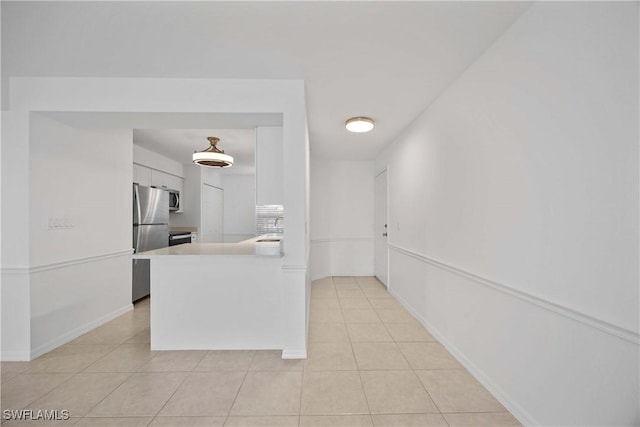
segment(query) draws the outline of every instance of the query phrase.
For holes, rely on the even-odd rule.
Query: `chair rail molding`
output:
[[[511,286],[491,280],[461,268],[396,245],[389,243],[388,245],[389,249],[399,253],[459,275],[485,286],[561,315],[602,331],[635,344],[640,344],[640,335],[634,331],[624,328],[585,313],[517,289]]]
[[[123,250],[85,257],[62,261],[30,266],[14,266],[0,267],[0,272],[7,274],[15,274],[36,273],[68,267],[80,264],[103,260],[113,258],[130,255],[133,253],[133,249]]]

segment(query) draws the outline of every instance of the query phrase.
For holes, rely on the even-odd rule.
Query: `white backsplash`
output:
[[[284,209],[282,205],[262,205],[260,206],[256,206],[256,235],[260,235],[274,233],[283,233],[284,227]]]

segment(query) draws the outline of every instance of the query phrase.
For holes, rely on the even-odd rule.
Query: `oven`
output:
[[[191,232],[170,232],[169,237],[169,246],[174,246],[184,244],[191,243]]]

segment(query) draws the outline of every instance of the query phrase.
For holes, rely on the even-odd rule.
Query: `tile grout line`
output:
[[[156,413],[156,414],[152,416],[152,419],[148,425],[149,425],[157,418],[159,414],[178,391],[189,377],[191,373],[192,372],[188,372],[185,376],[180,383],[163,404]],[[170,371],[166,373],[181,373],[179,372]]]
[[[392,342],[396,348],[399,352],[403,359],[407,364],[414,375],[427,394],[427,395],[438,411],[438,413],[443,420],[449,425],[448,421],[445,418],[436,403],[415,371],[411,363],[409,362],[399,346],[397,341],[395,340],[386,326],[387,322],[384,322],[380,317],[378,311],[374,308],[375,313],[380,319],[380,321],[389,334],[392,339]],[[369,411],[372,423],[373,423],[373,416],[368,402],[368,398],[364,389],[364,385],[360,368],[355,357],[355,352],[353,355],[358,371],[366,401],[369,407]],[[373,307],[370,301],[372,299],[365,292],[365,296],[370,305]],[[352,343],[351,338],[349,334],[350,345]],[[352,350],[353,352],[353,345]]]
[[[446,419],[442,414],[442,412],[436,402],[433,398],[431,394],[419,376],[412,364],[407,360],[408,363],[414,375],[417,379],[420,384],[427,394],[427,395],[437,410],[440,417],[444,420],[447,425],[449,425],[448,421]],[[398,347],[404,358],[404,354],[402,351],[398,345]],[[406,356],[405,359],[406,361]]]
[[[367,409],[369,418],[373,426],[373,417],[371,413],[371,409],[368,397],[364,388],[364,383],[362,377],[361,371],[353,348],[353,344],[351,336],[349,333],[348,328],[346,322],[345,318],[345,329],[347,329],[347,336],[349,340],[349,344],[356,368],[360,382],[361,389],[367,405]],[[343,319],[344,317],[344,311],[343,313]],[[340,302],[340,298],[338,297],[338,298]]]
[[[298,426],[300,426],[302,414],[302,407],[303,393],[305,377],[306,365],[306,360],[305,362],[302,370],[301,377],[300,396],[299,400],[298,421]]]
[[[175,373],[180,372],[188,372],[182,382],[178,386],[167,400],[158,411],[152,418],[148,425],[150,425],[157,419],[159,414],[166,405],[189,377],[194,372],[194,370],[204,358],[208,352],[204,351],[200,359],[192,366],[190,370],[186,371],[161,371],[164,372],[171,372]],[[148,360],[147,364],[151,361],[152,360]],[[150,372],[151,373],[154,371]]]
[[[108,355],[114,352],[124,344],[127,342],[125,341],[117,345],[116,345],[114,349],[108,352],[104,355],[83,369],[80,373],[93,373],[100,374],[98,373],[106,374],[111,373],[128,374],[121,383],[116,386],[108,393],[98,402],[89,409],[80,419],[86,418],[90,413],[119,388],[134,375],[137,371],[127,372],[90,372],[86,371],[89,367],[106,357]],[[150,360],[156,355],[154,355],[148,360]],[[149,425],[150,423],[146,424]]]
[[[28,366],[20,373],[28,375],[37,374],[46,374],[61,375],[68,374],[71,376],[65,380],[55,387],[49,391],[39,396],[32,400],[21,409],[28,409],[28,407],[38,400],[43,398],[57,390],[77,376],[82,373],[90,366],[110,353],[109,351],[102,356],[92,362],[84,368],[76,372],[27,372]],[[45,355],[42,355],[37,358],[31,361],[27,361],[28,364]],[[62,344],[64,345],[71,344],[73,340],[68,343]],[[114,348],[112,351],[116,350]]]
[[[223,420],[223,425],[226,425],[227,422],[235,405],[241,390],[245,382],[251,367],[256,354],[256,351],[254,350],[250,361],[244,375],[241,383],[234,397],[234,399],[228,411],[224,421]]]
[[[85,372],[89,367],[120,347],[121,343],[115,346],[112,350],[107,352],[103,355],[82,369],[76,372],[27,372],[28,366],[21,373],[29,375],[34,374],[52,374],[56,375],[67,374],[71,376],[49,391],[37,397],[24,406],[22,409],[26,409],[36,401],[45,397],[57,390],[69,382],[74,378],[83,373],[93,373],[91,372]],[[104,345],[102,344],[73,344],[73,340],[62,345]],[[105,396],[105,398],[109,395],[130,377],[130,375],[124,379],[122,383],[118,385]],[[98,405],[95,405],[89,409],[88,413]],[[81,419],[84,418],[87,414],[85,414],[77,418]],[[29,361],[26,363],[31,363],[33,361]],[[94,372],[98,374],[103,372]],[[103,398],[98,404],[102,402]],[[37,358],[33,360],[37,360]]]
[[[302,419],[302,408],[303,410],[302,401],[303,393],[305,381],[305,376],[307,368],[307,362],[309,358],[309,352],[308,352],[304,367],[302,373],[302,379],[300,393],[300,405],[298,419],[298,426],[300,426]],[[310,312],[308,318],[308,322],[311,323],[312,313],[313,309],[311,299],[313,298],[311,294],[310,297],[309,308]],[[330,278],[332,286],[336,294],[336,300],[337,298],[337,291],[335,288],[335,283],[333,282],[333,278]],[[307,347],[310,347],[311,343],[309,340],[309,336],[307,336]],[[312,292],[313,284],[310,288],[310,295]],[[309,335],[309,327],[307,330],[307,335]],[[341,307],[339,301],[337,306]]]
[[[433,413],[439,415],[446,425],[450,425],[444,416],[446,414],[464,414],[468,412],[442,412],[424,383],[420,379],[417,374],[417,370],[424,371],[432,371],[441,372],[452,371],[454,372],[459,371],[466,372],[465,367],[453,368],[419,369],[414,368],[410,362],[408,369],[412,371],[429,398],[437,411]],[[408,324],[411,322],[405,321],[390,321],[388,322],[382,321],[382,323],[391,336],[392,341],[399,350],[406,362],[408,358],[400,348],[400,343],[410,343],[414,344],[421,343],[432,343],[441,344],[434,336],[430,339],[420,339],[413,341],[404,341],[396,338],[390,333],[389,324]],[[507,409],[496,411],[492,410],[488,411],[473,411],[473,413],[511,414]],[[345,309],[342,303],[344,298],[337,297],[343,314]],[[374,297],[369,297],[365,292],[365,296],[370,304],[373,299],[379,299]],[[379,315],[378,310],[384,310],[386,307],[378,308],[374,307],[375,313]],[[352,345],[353,352],[353,344],[350,333],[348,335],[349,341]],[[390,298],[383,298],[392,300],[398,302],[392,295]],[[396,309],[400,311],[407,311],[403,307]],[[347,328],[350,323],[345,320],[344,323]],[[424,326],[420,324],[421,328],[424,329]],[[359,366],[357,371],[361,372]],[[391,308],[386,309],[391,310]]]

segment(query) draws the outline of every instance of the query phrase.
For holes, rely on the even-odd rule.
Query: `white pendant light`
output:
[[[371,131],[374,127],[374,120],[370,118],[366,117],[354,117],[349,119],[345,123],[346,129],[352,132],[360,133],[367,132]]]
[[[232,156],[225,154],[223,150],[217,148],[217,144],[220,139],[216,137],[207,137],[210,143],[210,147],[200,152],[194,152],[192,159],[195,164],[207,167],[218,167],[223,168],[232,166],[234,160]]]

